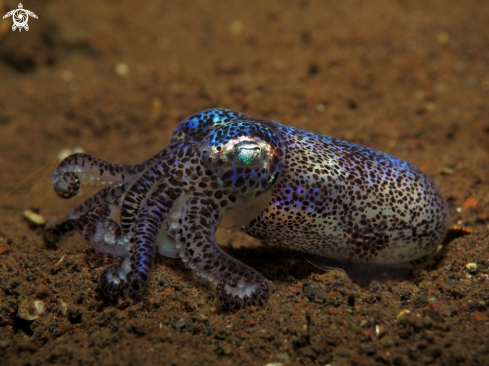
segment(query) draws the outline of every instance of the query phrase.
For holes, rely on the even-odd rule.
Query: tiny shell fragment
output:
[[[67,303],[62,300],[63,299],[58,299],[58,301],[59,311],[61,315],[65,316],[67,315],[68,307]]]
[[[398,318],[411,313],[410,310],[401,310],[397,316],[397,318]]]
[[[439,171],[440,173],[446,175],[452,175],[454,174],[454,170],[450,168],[446,167],[439,169]]]
[[[40,300],[28,300],[28,299],[20,303],[17,315],[21,318],[27,320],[33,320],[38,318],[40,314],[43,314],[46,310],[44,302]]]

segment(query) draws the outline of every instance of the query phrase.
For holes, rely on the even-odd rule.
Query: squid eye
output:
[[[228,155],[228,159],[235,164],[242,167],[253,167],[262,162],[264,158],[261,147],[257,143],[248,141],[242,141],[234,146]]]

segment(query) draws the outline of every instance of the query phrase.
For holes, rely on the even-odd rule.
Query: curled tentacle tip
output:
[[[77,194],[80,189],[80,180],[77,174],[71,171],[67,171],[61,176],[56,178],[54,188],[56,193],[59,197],[67,199],[73,197]]]
[[[117,265],[112,265],[106,268],[100,276],[98,285],[102,292],[107,295],[116,297],[122,295],[122,289],[127,282],[126,282],[125,278],[127,273],[124,270],[121,265],[115,264]]]

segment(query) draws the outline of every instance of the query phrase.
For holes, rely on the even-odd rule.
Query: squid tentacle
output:
[[[100,205],[109,205],[113,204],[117,205],[120,199],[124,193],[128,185],[121,185],[116,187],[110,186],[105,188],[90,197],[65,216],[64,218],[48,223],[44,236],[44,241],[54,248],[62,235],[67,233],[76,229],[76,220],[83,214],[93,208]]]
[[[78,153],[69,156],[62,161],[55,172],[53,178],[55,192],[62,198],[70,198],[77,195],[82,184],[89,184],[98,186],[107,184],[112,185],[118,185],[131,182],[145,169],[144,165],[123,165],[111,163],[88,154]]]
[[[75,222],[75,228],[86,240],[90,241],[91,234],[91,230],[93,226],[96,222],[100,221],[109,217],[111,213],[111,209],[109,205],[105,204],[95,206],[88,210],[77,218]]]
[[[126,233],[129,232],[136,222],[142,207],[144,207],[148,198],[162,177],[166,167],[162,165],[157,165],[159,166],[149,168],[128,190],[123,199],[121,206],[121,211],[120,218],[122,231]]]
[[[115,186],[133,182],[149,167],[154,165],[161,160],[168,152],[168,148],[160,151],[148,159],[136,164],[118,164],[106,161],[85,153],[79,153],[73,154],[67,157],[60,163],[53,176],[54,189],[58,196],[66,199],[71,198],[77,195],[82,185],[87,184],[98,186],[108,185]]]
[[[193,196],[185,207],[182,223],[182,227],[177,237],[178,242],[181,243],[182,249],[180,256],[185,264],[198,276],[212,283],[216,288],[217,297],[226,308],[237,310],[249,306],[263,306],[267,304],[270,296],[268,281],[258,272],[231,257],[218,246],[215,239],[215,232],[221,217],[217,206],[213,201],[203,197]]]
[[[169,197],[164,191],[164,185],[160,185],[158,189],[152,192],[145,205],[141,211],[134,226],[133,233],[126,234],[125,239],[130,238],[129,242],[132,248],[132,252],[131,256],[126,258],[122,264],[108,267],[102,274],[99,281],[99,287],[107,294],[113,296],[120,296],[124,298],[132,297],[138,293],[144,286],[148,280],[150,275],[154,259],[156,242],[160,228],[177,196]],[[118,243],[121,239],[119,237],[115,239]]]

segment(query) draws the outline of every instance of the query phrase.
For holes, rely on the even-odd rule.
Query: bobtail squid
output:
[[[78,194],[82,185],[89,184],[104,187],[65,217],[49,226],[44,239],[53,245],[65,232],[76,229],[101,255],[122,259],[121,263],[109,266],[100,276],[99,287],[105,294],[125,298],[135,296],[149,280],[156,252],[168,257],[179,258],[198,276],[215,287],[217,296],[226,308],[236,309],[267,304],[270,294],[268,281],[258,272],[231,257],[218,246],[214,235],[219,224],[227,228],[238,228],[270,245],[276,245],[340,261],[385,264],[408,262],[432,252],[442,241],[448,229],[448,210],[446,200],[430,178],[414,165],[383,153],[348,142],[280,124],[274,121],[252,118],[230,110],[210,109],[191,116],[179,123],[172,135],[169,146],[143,162],[131,165],[114,164],[83,153],[71,155],[63,160],[55,172],[53,180],[56,193],[63,198],[70,198]]]

